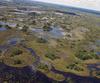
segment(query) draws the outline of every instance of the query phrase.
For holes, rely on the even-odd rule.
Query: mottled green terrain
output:
[[[26,6],[1,6],[0,9],[0,28],[4,27],[7,30],[0,30],[0,45],[7,45],[8,41],[12,38],[22,38],[23,40],[21,41],[17,40],[17,45],[12,46],[8,49],[3,51],[1,49],[0,54],[0,61],[9,66],[13,67],[17,67],[19,68],[32,65],[35,61],[36,57],[32,56],[30,52],[20,45],[20,44],[24,44],[25,46],[33,49],[38,57],[40,58],[38,62],[38,65],[35,66],[37,71],[38,70],[42,72],[49,77],[55,80],[59,80],[60,81],[66,79],[64,78],[67,78],[60,74],[55,73],[51,71],[52,67],[60,71],[73,73],[80,76],[91,76],[91,71],[93,77],[100,78],[100,22],[100,16],[97,16],[93,14],[87,13],[78,12],[72,13],[61,11],[51,9],[45,10],[41,8],[38,8]],[[97,68],[90,68],[89,65],[93,65],[95,64],[99,64],[99,65],[95,66]],[[95,69],[98,68],[99,72]]]

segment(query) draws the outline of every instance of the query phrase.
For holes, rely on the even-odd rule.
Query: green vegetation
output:
[[[66,77],[66,82],[69,83],[74,83],[73,79],[69,77],[67,79]]]
[[[10,29],[12,28],[8,25],[6,25],[4,26],[8,29]]]
[[[47,40],[43,38],[37,38],[37,42],[42,43],[47,43]]]
[[[0,28],[2,28],[2,25],[0,23]]]
[[[15,66],[17,64],[22,64],[21,60],[15,60],[14,62]]]
[[[100,59],[99,58],[94,52],[89,52],[81,50],[76,54],[76,58],[77,57],[82,60],[94,59],[92,58],[96,59]]]
[[[28,26],[24,25],[22,29],[23,32],[27,32],[28,28]]]
[[[41,63],[40,63],[38,67],[38,68],[43,70],[47,72],[49,71],[48,65]]]
[[[86,13],[77,12],[77,15],[73,15],[62,13],[62,14],[56,11],[56,8],[55,10],[49,9],[46,12],[44,8],[42,12],[40,7],[38,7],[37,11],[32,12],[34,9],[34,7],[30,8],[29,6],[25,6],[23,7],[18,5],[14,5],[14,8],[13,5],[9,7],[1,7],[0,18],[1,23],[0,27],[2,28],[3,26],[8,29],[5,31],[0,31],[0,42],[1,46],[6,44],[9,39],[9,38],[16,37],[20,37],[26,40],[19,42],[26,46],[33,49],[38,57],[40,57],[40,61],[43,62],[41,61],[45,62],[38,65],[37,65],[39,70],[46,74],[47,76],[52,78],[56,80],[62,80],[64,77],[59,74],[52,72],[49,68],[49,64],[55,67],[55,69],[66,72],[69,72],[84,76],[88,76],[89,74],[88,68],[85,66],[88,64],[99,63],[100,61],[100,56],[96,56],[96,52],[100,51],[100,46],[95,42],[100,39],[100,18],[97,16],[90,14]],[[3,60],[2,61],[2,56],[0,56],[0,60],[4,63],[9,66],[16,67],[23,67],[31,65],[36,61],[36,58],[28,51],[24,48],[22,46],[21,48],[19,43],[16,44],[18,45],[12,45],[11,49],[8,49],[4,54]],[[51,30],[54,28],[53,27],[59,28],[59,30],[54,32],[57,36],[57,38],[54,37],[54,33],[53,35]],[[25,8],[25,15],[23,9],[23,13],[20,14],[19,10],[15,15],[15,10],[17,9],[21,9]],[[67,83],[71,83],[73,82],[71,78],[67,78]],[[97,70],[97,76],[95,77],[100,77],[99,73]],[[62,33],[62,37],[58,36]],[[26,13],[26,9],[28,10],[27,15]],[[13,23],[15,24],[13,28]],[[44,63],[47,63],[48,64],[44,64]],[[51,32],[52,35],[50,35]]]
[[[50,23],[46,23],[43,27],[43,30],[46,31],[51,31],[52,30],[51,25]]]
[[[70,64],[65,68],[78,71],[83,71],[83,68],[80,66],[78,62],[73,62],[75,63]]]
[[[53,53],[48,52],[48,53],[45,54],[45,58],[46,57],[52,60],[58,59],[60,58]]]
[[[96,72],[96,76],[100,77],[100,71],[98,72]]]
[[[15,49],[12,49],[11,57],[22,54],[24,52],[18,48],[13,48]]]

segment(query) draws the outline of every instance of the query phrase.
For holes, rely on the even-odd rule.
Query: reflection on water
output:
[[[95,44],[96,42],[96,45],[100,46],[100,40],[96,40]]]
[[[62,83],[67,83],[66,80],[58,82],[53,80],[54,79],[49,78],[42,73],[38,71],[36,72],[34,72],[30,66],[25,67],[21,68],[18,68],[10,67],[2,63],[0,63],[0,83],[3,83],[3,81],[8,81],[10,83],[17,83],[15,82],[24,83],[55,83],[53,82]],[[58,73],[64,75],[67,79],[68,77],[73,78],[71,79],[75,82],[73,83],[85,83],[83,82],[88,83],[100,83],[100,79],[89,77],[83,77],[79,76],[69,73],[64,72],[54,69],[52,69],[53,72]]]
[[[13,27],[14,27],[18,24],[14,23],[6,22],[0,21],[0,25],[4,26],[7,25]]]
[[[100,56],[100,52],[96,52],[96,55]]]
[[[35,33],[36,36],[41,37],[46,39],[49,38],[60,38],[64,37],[64,33],[65,33],[63,29],[59,27],[52,27],[52,30],[50,31],[44,31],[42,30],[44,29],[40,28],[35,29],[37,28],[31,28],[31,30],[34,34]]]
[[[100,66],[100,63],[95,63],[97,64],[90,64],[88,65],[88,69],[91,70],[100,71],[100,68],[97,66]]]
[[[53,67],[51,70],[53,72],[58,74],[62,74],[66,79],[60,83],[67,83],[66,80],[67,78],[71,78],[74,82],[75,83],[100,83],[100,79],[98,79],[94,77],[95,78],[91,77],[80,76],[70,73],[57,70]]]
[[[42,73],[38,71],[36,72],[33,71],[30,66],[25,67],[21,68],[18,68],[10,67],[2,63],[0,63],[0,83],[4,83],[4,81],[8,81],[8,83],[18,83],[16,82],[21,83],[53,83],[54,80],[47,77]]]
[[[3,27],[2,28],[1,26],[0,31],[6,31],[7,29]]]
[[[23,40],[24,42],[24,38],[16,37],[11,37],[13,38],[9,38],[7,41],[7,44],[12,45],[19,43],[24,43]]]

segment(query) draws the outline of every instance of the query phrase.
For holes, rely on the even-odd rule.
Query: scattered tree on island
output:
[[[22,63],[21,60],[16,60],[15,59],[14,64],[21,64]]]
[[[2,28],[2,25],[0,23],[0,28]]]
[[[61,58],[57,56],[53,53],[49,52],[45,54],[45,58],[46,57],[52,60],[58,59]]]
[[[51,31],[52,30],[51,25],[50,23],[46,23],[43,27],[43,30],[46,31]]]
[[[23,51],[17,48],[16,48],[12,50],[12,52],[11,56],[14,56],[19,55],[23,53]]]
[[[10,25],[5,25],[5,28],[9,29],[13,28],[9,26]]]
[[[46,43],[47,41],[47,40],[43,38],[39,38],[38,37],[37,42],[42,43]]]
[[[22,29],[23,32],[27,32],[28,28],[28,26],[24,25]]]

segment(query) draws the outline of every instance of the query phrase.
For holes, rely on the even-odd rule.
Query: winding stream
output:
[[[4,80],[9,81],[9,83],[17,83],[15,82],[20,81],[20,83],[55,83],[53,82],[62,83],[67,83],[66,78],[67,80],[67,78],[71,78],[74,82],[75,83],[100,83],[100,79],[94,77],[90,77],[80,76],[70,73],[57,70],[53,67],[51,69],[52,72],[63,75],[66,79],[64,79],[66,80],[61,81],[57,81],[50,78],[49,78],[45,75],[39,71],[34,72],[33,68],[31,67],[33,66],[28,66],[20,68],[12,67],[5,65],[7,64],[1,63],[0,64],[0,82],[3,83]],[[36,59],[35,63],[32,64],[34,67],[38,65],[36,64],[38,64],[40,60],[38,56],[36,55],[35,51],[31,48],[26,47],[24,44],[19,44],[21,45],[32,53],[32,55],[36,57]],[[9,45],[11,45],[11,46],[16,44],[19,40],[18,38],[17,41],[15,37],[14,39],[9,40]],[[94,65],[90,65],[88,66],[90,70],[94,68],[99,71],[100,69],[100,68],[95,67],[99,65],[100,65],[100,64],[96,64]],[[9,46],[0,46],[0,49],[4,50],[5,49]]]

